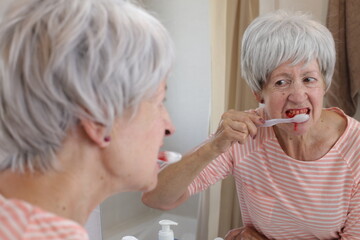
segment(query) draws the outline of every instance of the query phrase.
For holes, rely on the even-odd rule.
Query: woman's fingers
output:
[[[244,227],[243,228],[239,228],[230,230],[226,235],[224,240],[228,240],[241,239],[241,238],[237,238],[238,236],[240,237],[241,232],[243,231]]]
[[[246,240],[267,240],[267,238],[256,230],[255,228],[251,227],[245,227],[241,233],[240,234],[240,238],[237,239]]]
[[[245,143],[244,142],[248,136],[251,136],[252,138],[256,137],[258,126],[262,125],[264,121],[262,119],[259,115],[254,112],[243,112],[231,110],[230,110],[222,115],[222,128],[229,131],[233,130],[237,134],[233,140],[241,143]]]
[[[249,136],[255,138],[257,134],[258,126],[264,123],[261,118],[257,113],[253,112],[245,112],[230,110],[223,114],[217,130],[215,134],[212,139],[212,149],[218,154],[225,152],[236,142],[242,144],[246,142]]]
[[[225,236],[225,240],[267,240],[267,238],[256,230],[255,228],[251,227],[241,227],[243,228],[234,229],[229,231],[227,235]]]

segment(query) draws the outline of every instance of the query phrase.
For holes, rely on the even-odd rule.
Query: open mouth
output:
[[[310,114],[310,109],[308,108],[305,108],[301,109],[290,109],[285,111],[287,112],[285,112],[287,117],[290,118],[291,118],[299,114]]]

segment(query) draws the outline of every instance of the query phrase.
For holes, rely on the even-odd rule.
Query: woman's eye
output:
[[[278,86],[283,86],[287,83],[286,82],[285,80],[279,80],[275,82],[275,85]]]
[[[306,77],[305,79],[304,77],[304,82],[311,83],[311,82],[315,82],[317,80],[314,78],[310,77]]]

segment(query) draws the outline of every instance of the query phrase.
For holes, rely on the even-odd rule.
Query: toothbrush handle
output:
[[[273,119],[269,120],[266,120],[264,124],[259,127],[270,127],[277,124],[277,120]]]
[[[270,127],[277,124],[284,123],[292,123],[293,121],[293,119],[269,119],[271,120],[266,120],[264,124],[259,127]]]

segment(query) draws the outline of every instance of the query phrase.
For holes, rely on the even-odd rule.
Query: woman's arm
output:
[[[257,131],[257,126],[263,124],[261,117],[254,113],[243,112],[231,110],[223,114],[222,119],[216,132],[210,139],[194,151],[184,156],[182,160],[163,169],[159,174],[157,187],[153,190],[143,194],[142,201],[148,206],[165,210],[168,210],[176,207],[188,199],[190,195],[188,191],[188,187],[191,183],[208,164],[219,155],[229,150],[229,149],[235,142],[244,143],[249,135],[255,138]]]
[[[179,162],[168,166],[159,173],[158,178],[158,183],[155,189],[149,192],[144,193],[142,199],[143,203],[151,207],[166,210],[173,209],[188,199],[190,195],[187,189],[190,184],[206,165],[212,161],[212,159],[216,158],[217,154],[210,150],[210,142],[204,144],[199,148],[183,157]]]

